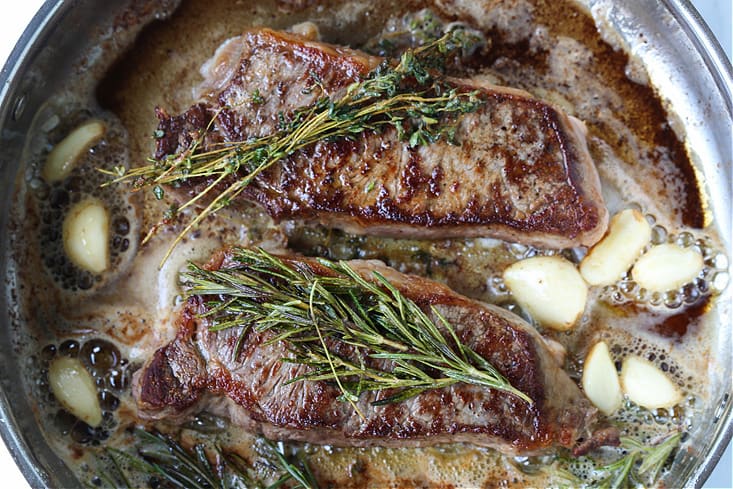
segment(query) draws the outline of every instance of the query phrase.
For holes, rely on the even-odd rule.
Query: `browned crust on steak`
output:
[[[303,381],[285,385],[287,381],[305,372],[306,367],[279,361],[290,354],[283,342],[267,344],[272,333],[248,331],[236,359],[234,353],[241,329],[236,328],[214,333],[208,331],[208,321],[195,316],[206,311],[203,298],[193,297],[179,314],[179,333],[173,341],[159,350],[135,376],[133,392],[142,417],[154,419],[184,417],[192,411],[220,405],[220,401],[207,404],[206,400],[222,396],[227,398],[225,413],[238,425],[271,438],[326,443],[338,446],[422,446],[443,443],[464,442],[496,448],[506,453],[537,453],[556,445],[570,448],[589,435],[596,411],[557,363],[537,332],[518,317],[502,309],[468,299],[429,279],[402,274],[378,262],[352,261],[351,266],[367,280],[373,279],[373,271],[378,270],[407,297],[413,300],[435,320],[432,306],[451,323],[460,339],[489,361],[516,387],[530,396],[534,401],[531,405],[510,394],[468,384],[427,391],[407,401],[375,407],[371,403],[392,393],[363,393],[357,404],[365,418],[361,418],[349,403],[339,401],[340,389],[327,382]],[[334,273],[310,259],[290,259],[323,275]],[[208,266],[214,269],[231,266],[230,256],[225,253],[216,256]],[[331,343],[330,348],[343,354],[349,352],[347,344]]]
[[[244,198],[261,204],[274,219],[314,221],[355,233],[417,238],[492,237],[552,248],[595,244],[606,230],[608,215],[601,195],[599,179],[586,146],[583,123],[523,91],[491,85],[469,79],[450,79],[448,83],[465,90],[477,90],[486,104],[478,111],[461,117],[456,135],[458,146],[441,141],[412,149],[392,129],[379,134],[368,133],[354,141],[320,142],[293,155],[261,174],[242,194]],[[187,148],[185,134],[203,129],[199,122],[200,109],[207,106],[210,117],[216,117],[211,136],[221,141],[237,141],[274,132],[279,115],[310,104],[321,94],[314,86],[314,73],[328,94],[337,97],[348,85],[364,76],[379,60],[359,52],[306,40],[294,35],[259,28],[226,42],[203,70],[206,80],[200,89],[202,103],[175,118],[159,112],[161,130],[164,134],[157,144],[156,158]],[[196,195],[206,182],[198,182],[181,190]],[[251,97],[257,91],[266,101],[254,104]]]

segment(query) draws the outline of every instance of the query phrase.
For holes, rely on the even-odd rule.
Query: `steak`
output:
[[[553,248],[595,244],[606,230],[608,215],[601,195],[598,175],[587,148],[583,123],[524,91],[492,85],[476,79],[447,78],[447,84],[462,91],[476,91],[485,104],[477,111],[459,116],[454,145],[442,140],[413,148],[392,129],[366,133],[353,140],[322,141],[300,150],[258,176],[240,196],[261,205],[274,219],[317,222],[353,233],[412,238],[490,237]],[[361,52],[310,40],[301,36],[264,29],[252,30],[225,42],[201,70],[205,80],[198,89],[199,103],[175,117],[157,108],[159,123],[155,157],[161,159],[189,148],[213,119],[206,142],[236,142],[274,133],[282,115],[313,104],[323,92],[337,99],[349,85],[362,79],[382,61]],[[190,183],[175,191],[187,199],[199,193],[207,182]]]
[[[534,400],[530,404],[509,393],[463,382],[426,391],[401,402],[381,405],[372,404],[395,393],[391,390],[361,393],[355,407],[339,398],[341,391],[331,382],[319,380],[290,381],[307,373],[311,367],[282,360],[292,356],[287,343],[273,338],[272,330],[259,331],[245,324],[216,332],[211,331],[206,297],[191,296],[177,316],[177,335],[170,343],[160,348],[134,376],[133,393],[142,419],[182,419],[203,409],[227,416],[234,424],[272,439],[302,441],[339,446],[372,446],[413,447],[460,442],[495,448],[507,454],[537,454],[553,446],[572,447],[591,440],[596,411],[561,367],[543,338],[526,322],[506,310],[466,298],[429,279],[402,274],[377,261],[349,261],[350,267],[366,280],[374,282],[376,270],[406,297],[412,300],[438,325],[437,313],[452,325],[459,340],[491,363],[511,384]],[[298,267],[318,276],[333,276],[337,273],[310,258],[283,258],[290,267]],[[232,249],[217,253],[205,268],[218,271],[243,264],[232,257]],[[340,351],[348,346],[331,337],[330,351]],[[607,431],[601,430],[604,444],[613,443]]]

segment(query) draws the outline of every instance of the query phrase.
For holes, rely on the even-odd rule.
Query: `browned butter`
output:
[[[302,253],[340,259],[379,258],[402,271],[430,276],[471,297],[499,304],[526,316],[512,300],[500,278],[505,266],[530,255],[560,253],[578,263],[585,250],[542,250],[488,239],[428,241],[384,239],[346,235],[338,231],[291,223],[275,224],[254,206],[242,212],[225,209],[186,238],[160,270],[158,264],[181,225],[165,226],[146,246],[139,247],[140,236],[160,219],[167,206],[147,192],[130,195],[126,186],[99,187],[103,180],[93,168],[143,164],[152,151],[156,105],[174,115],[193,103],[193,88],[202,80],[198,70],[220,43],[252,26],[287,27],[307,19],[317,24],[325,41],[358,47],[380,32],[389,19],[429,7],[447,21],[459,20],[484,31],[491,40],[490,51],[470,67],[469,74],[523,89],[553,102],[585,122],[589,130],[589,148],[597,165],[610,213],[629,207],[640,209],[652,223],[657,243],[670,239],[698,245],[706,257],[706,276],[678,295],[637,298],[637,291],[620,286],[592,289],[591,302],[579,324],[568,334],[541,330],[568,348],[567,370],[577,379],[588,347],[604,338],[618,362],[631,352],[646,357],[667,371],[686,393],[686,400],[676,408],[651,412],[628,406],[613,417],[628,434],[648,439],[676,428],[694,433],[713,400],[709,380],[714,364],[714,325],[706,319],[715,299],[714,278],[728,267],[715,228],[714,216],[705,215],[698,183],[684,148],[667,121],[667,114],[653,89],[626,78],[628,55],[603,41],[591,17],[571,0],[521,0],[351,1],[281,0],[274,3],[240,0],[186,0],[167,17],[151,21],[122,52],[117,43],[101,42],[107,60],[89,67],[60,94],[52,94],[37,123],[39,145],[28,145],[27,170],[17,194],[14,245],[19,295],[17,312],[32,331],[33,341],[18,346],[36,360],[27,370],[37,383],[29,389],[38,400],[36,414],[51,443],[85,482],[93,479],[96,470],[91,456],[99,446],[124,443],[124,428],[138,422],[128,388],[115,389],[107,372],[99,382],[100,390],[114,392],[121,402],[110,414],[106,439],[80,442],[59,428],[58,405],[46,391],[42,347],[103,337],[116,345],[127,363],[122,370],[129,374],[174,335],[172,320],[181,298],[176,276],[187,260],[205,261],[213,250],[230,243],[280,248],[286,246]],[[461,444],[419,449],[347,449],[305,446],[316,474],[325,487],[539,487],[568,484],[555,470],[563,463],[556,456],[507,458],[491,450]],[[116,222],[113,269],[97,277],[82,277],[67,267],[55,230],[72,202],[91,194],[107,203]],[[92,116],[103,118],[112,130],[69,182],[49,187],[36,179],[47,150],[78,122]],[[119,17],[113,29],[136,31],[136,25],[151,16],[146,8],[134,7]],[[250,457],[254,438],[232,427],[222,440]],[[572,465],[582,484],[594,481],[594,466],[581,461]]]

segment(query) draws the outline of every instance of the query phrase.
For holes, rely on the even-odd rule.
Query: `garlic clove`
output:
[[[107,269],[109,262],[109,216],[105,207],[98,201],[94,199],[89,199],[79,203],[72,207],[64,220],[63,227],[63,241],[66,254],[73,263],[83,269],[95,273],[101,273]]]
[[[650,362],[640,357],[632,355],[624,360],[621,373],[621,384],[624,392],[632,402],[648,409],[667,408],[678,404],[682,399],[682,395],[678,387],[660,369]]]
[[[504,281],[518,303],[532,316],[543,325],[553,329],[563,331],[572,327],[585,309],[587,297],[587,286],[573,264],[560,256],[541,256],[522,260],[511,265],[505,270],[503,275]]]
[[[106,129],[104,123],[98,120],[92,120],[86,122],[75,129],[52,149],[47,158],[42,170],[42,175],[45,180],[50,183],[62,180],[69,175],[82,155],[100,139],[104,136]]]
[[[91,375],[84,367],[79,359],[61,356],[53,360],[49,366],[48,375],[49,384],[56,399],[73,415],[93,427],[100,426],[102,419],[102,413],[95,384]]]
[[[601,341],[592,346],[586,357],[583,369],[582,382],[583,390],[590,401],[604,414],[611,415],[621,407],[623,400],[623,396],[616,368],[610,354],[608,347],[605,342]]]
[[[677,289],[684,285],[693,281],[700,273],[704,264],[702,255],[695,248],[684,248],[674,244],[668,243],[652,247],[637,261],[632,270],[632,277],[639,286],[653,292],[664,292]]]
[[[614,283],[623,277],[624,273],[629,269],[647,244],[651,241],[651,227],[639,210],[627,209],[616,214],[610,221],[608,234],[591,249],[580,265],[580,272],[584,279],[591,285],[608,285]]]

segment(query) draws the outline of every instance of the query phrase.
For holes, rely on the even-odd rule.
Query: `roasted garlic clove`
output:
[[[677,245],[668,243],[652,247],[637,261],[632,270],[632,277],[639,286],[653,292],[664,292],[677,289],[684,285],[693,281],[700,273],[704,264],[702,255],[695,248],[684,248]]]
[[[621,384],[624,392],[632,402],[648,409],[667,408],[678,404],[682,399],[682,395],[677,385],[670,380],[664,372],[650,362],[640,357],[632,355],[624,360],[621,373]]]
[[[62,180],[68,176],[74,168],[81,156],[100,139],[104,136],[106,129],[104,123],[98,120],[92,120],[86,122],[75,129],[53,148],[47,158],[42,170],[42,175],[45,180],[50,183]]]
[[[59,356],[54,359],[49,366],[48,375],[49,384],[56,399],[73,415],[93,427],[99,426],[102,420],[102,412],[99,401],[96,386],[91,375],[85,368],[79,359],[63,356]]]
[[[642,214],[638,210],[628,209],[617,213],[610,221],[608,234],[591,249],[580,265],[580,272],[583,278],[591,285],[608,285],[617,282],[631,266],[651,239],[651,227]]]
[[[592,346],[586,357],[583,369],[582,382],[583,390],[590,401],[604,414],[611,415],[622,405],[623,396],[617,372],[608,348],[605,342],[601,341]]]
[[[511,265],[505,270],[503,275],[504,281],[519,304],[542,325],[558,330],[567,330],[573,326],[585,309],[587,297],[587,286],[573,264],[564,258],[557,256],[541,256],[522,260]]]
[[[101,273],[107,269],[109,262],[109,215],[102,203],[94,199],[89,199],[79,203],[72,207],[64,220],[63,227],[63,241],[66,254],[73,263],[83,269],[95,273]]]

